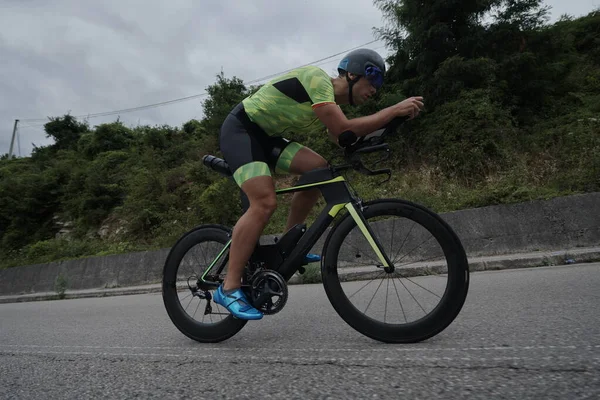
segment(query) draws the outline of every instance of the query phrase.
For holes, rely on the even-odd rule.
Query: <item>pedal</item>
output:
[[[301,274],[303,274],[307,271],[306,270],[304,267],[300,266],[297,271]]]

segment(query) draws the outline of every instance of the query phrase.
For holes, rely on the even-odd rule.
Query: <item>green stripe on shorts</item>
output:
[[[296,142],[291,142],[282,152],[278,160],[276,166],[276,171],[281,172],[289,173],[291,163],[294,157],[299,150],[304,147],[304,146]]]
[[[265,162],[252,162],[247,164],[243,165],[236,170],[233,175],[235,182],[241,187],[242,184],[249,179],[258,176],[271,176],[270,170],[268,166]]]

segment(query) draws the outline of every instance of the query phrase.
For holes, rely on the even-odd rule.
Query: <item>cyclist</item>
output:
[[[376,52],[369,49],[360,49],[349,52],[338,64],[339,76],[332,78],[320,68],[313,66],[301,67],[276,78],[265,84],[254,94],[246,98],[234,108],[226,118],[221,128],[219,140],[221,151],[233,174],[233,178],[247,197],[250,206],[233,228],[228,270],[224,282],[215,292],[214,301],[223,306],[237,318],[252,320],[262,318],[263,313],[253,307],[240,288],[244,268],[277,205],[274,184],[270,170],[298,175],[314,169],[328,166],[326,160],[308,147],[282,136],[293,137],[293,132],[317,132],[326,127],[332,140],[340,146],[347,146],[362,136],[377,130],[398,116],[416,117],[423,106],[422,97],[412,97],[369,116],[351,119],[346,118],[338,104],[358,105],[365,102],[382,86],[386,69],[384,59]],[[285,231],[304,221],[316,203],[320,194],[318,188],[308,191],[296,192],[293,197]],[[308,261],[319,260],[318,256],[308,254]]]

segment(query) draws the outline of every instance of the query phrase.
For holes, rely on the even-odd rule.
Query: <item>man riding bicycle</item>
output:
[[[332,140],[344,148],[360,137],[379,129],[397,117],[408,116],[412,119],[418,115],[423,106],[422,97],[412,97],[369,116],[347,119],[338,104],[358,105],[365,102],[382,86],[386,69],[384,59],[371,49],[358,49],[347,54],[338,65],[339,76],[332,78],[320,68],[313,66],[301,67],[274,79],[264,85],[255,93],[245,99],[232,110],[222,125],[219,138],[221,151],[233,174],[234,179],[248,199],[249,207],[233,228],[228,270],[224,282],[215,292],[213,300],[223,306],[237,318],[252,320],[262,318],[263,314],[253,307],[240,288],[244,269],[261,235],[277,206],[275,190],[271,170],[299,175],[314,169],[327,166],[327,161],[312,150],[292,140],[286,139],[282,135],[295,132],[316,132],[326,127]],[[320,196],[319,188],[295,193],[293,197],[285,231],[304,221]],[[318,256],[309,255],[309,261],[318,260]]]

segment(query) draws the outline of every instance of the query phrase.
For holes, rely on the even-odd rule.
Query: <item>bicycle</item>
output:
[[[296,274],[305,274],[305,256],[332,225],[323,245],[320,270],[323,287],[331,304],[339,316],[355,330],[372,339],[388,343],[414,343],[433,337],[448,327],[458,315],[466,299],[469,285],[469,267],[465,251],[458,236],[440,216],[423,206],[398,198],[386,198],[363,202],[340,173],[352,169],[371,176],[386,174],[391,178],[391,169],[370,170],[361,159],[366,154],[380,152],[387,153],[376,164],[389,158],[390,150],[385,138],[392,134],[404,119],[398,117],[385,127],[359,139],[343,151],[346,164],[316,169],[302,175],[294,186],[275,190],[277,195],[319,187],[326,204],[310,227],[296,225],[273,243],[257,243],[243,274],[242,288],[251,302],[267,316],[282,311],[288,299],[288,281]],[[202,224],[185,233],[170,250],[163,269],[162,293],[164,305],[172,322],[187,337],[200,342],[220,342],[237,334],[248,321],[235,318],[226,309],[213,311],[211,290],[215,290],[222,281],[226,269],[232,229],[219,224]],[[184,258],[192,247],[210,243],[216,255],[209,256],[203,269],[196,261],[185,262]],[[364,297],[362,306],[369,300],[363,313],[350,299],[380,276],[384,277],[372,297]],[[366,314],[384,281],[387,280],[385,306],[377,308],[377,314],[383,314],[383,323]],[[229,178],[233,175],[225,161],[211,155],[205,155],[202,160],[205,166]],[[391,322],[387,322],[390,281],[401,311],[389,313]],[[202,301],[206,301],[201,322],[194,319]],[[419,308],[425,315],[409,323],[407,314],[420,313]],[[352,263],[367,258],[367,266],[353,268]],[[417,291],[429,299],[422,304],[414,298]],[[341,284],[353,287],[354,293],[348,297]],[[199,301],[192,316],[187,310],[194,300]],[[391,222],[381,221],[386,214],[395,217]],[[394,247],[394,236],[400,236],[401,245]],[[403,303],[397,288],[406,289]],[[213,316],[226,317],[213,324]],[[391,239],[383,239],[381,233],[391,234]],[[350,250],[342,250],[342,245],[350,245]],[[418,256],[425,256],[425,261],[416,261]],[[412,298],[418,306],[408,305]],[[403,248],[411,249],[405,254],[401,252]],[[211,323],[203,322],[207,315]],[[445,285],[441,282],[444,277],[448,279]],[[364,240],[364,249],[358,245]],[[429,233],[430,239],[422,240]],[[430,304],[437,299],[438,305]]]

